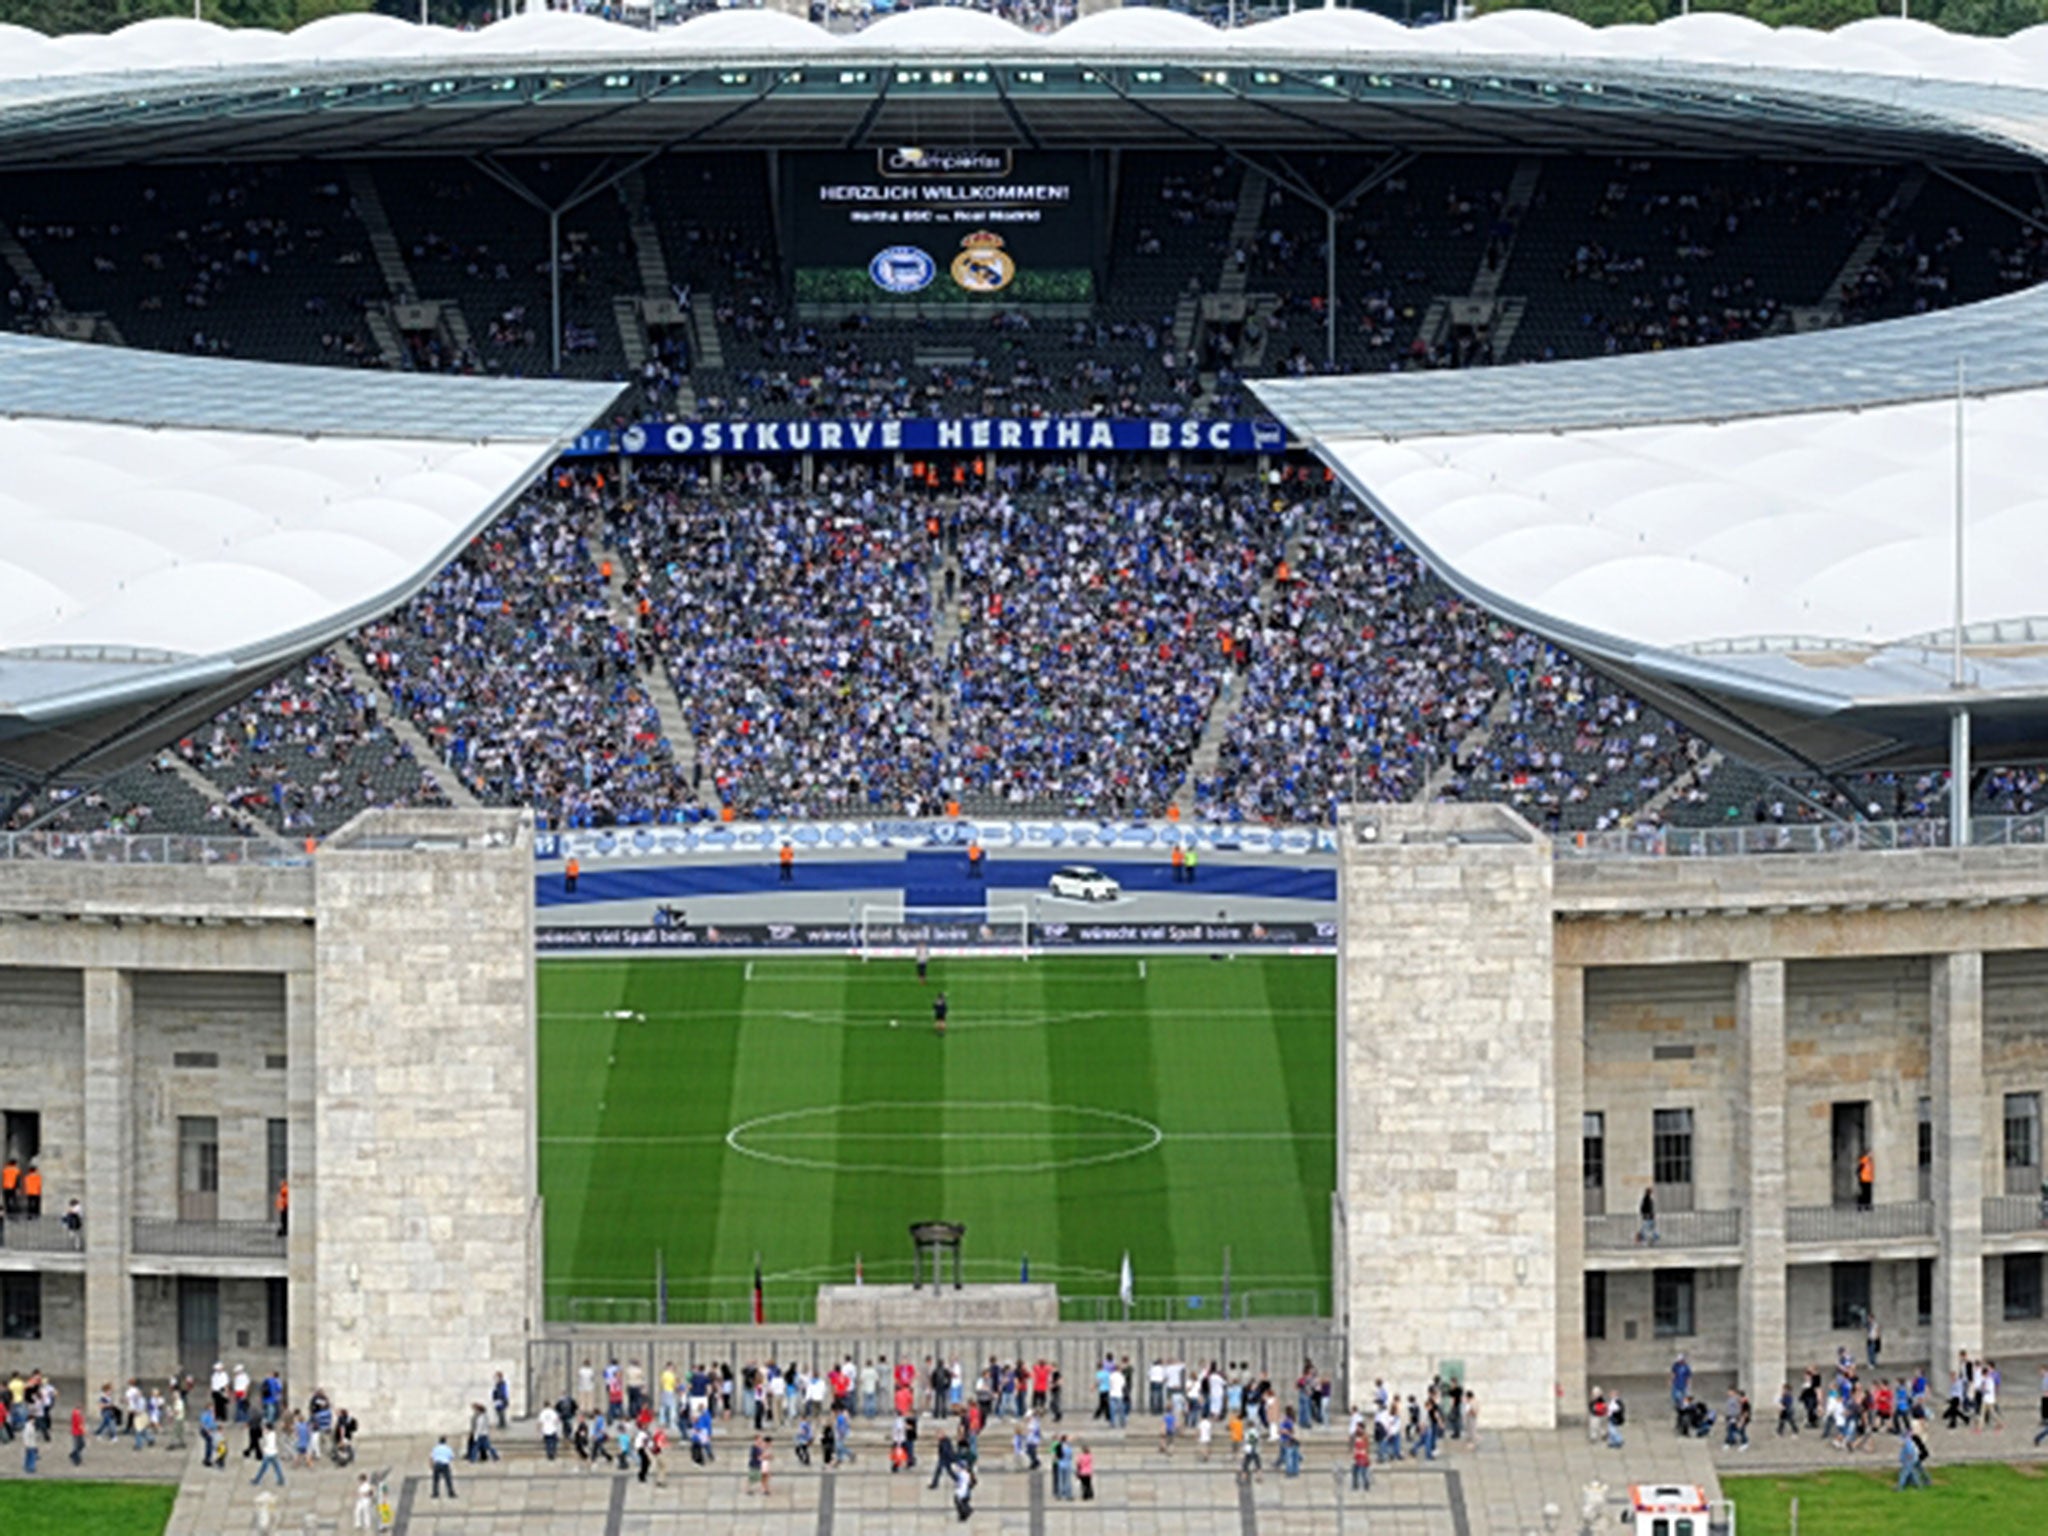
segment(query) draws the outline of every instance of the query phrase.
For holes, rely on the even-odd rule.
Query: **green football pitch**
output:
[[[1325,958],[1087,957],[934,960],[925,986],[908,960],[778,959],[553,960],[540,965],[540,1156],[549,1316],[587,1322],[646,1322],[663,1273],[670,1321],[743,1322],[758,1254],[771,1321],[804,1319],[818,1283],[853,1280],[856,1255],[873,1283],[910,1279],[910,1221],[963,1221],[968,1279],[1016,1280],[1028,1255],[1031,1279],[1058,1283],[1070,1319],[1109,1305],[1128,1249],[1139,1317],[1220,1317],[1226,1247],[1234,1314],[1327,1311],[1334,1154],[1334,964]],[[944,1039],[933,1030],[932,999],[943,990],[951,1015]]]

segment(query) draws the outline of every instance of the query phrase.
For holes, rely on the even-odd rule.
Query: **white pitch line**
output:
[[[1055,1134],[1066,1140],[1122,1140],[1113,1133],[1091,1133],[939,1131],[908,1129],[897,1132],[749,1132],[749,1139],[800,1141],[835,1141],[842,1140],[972,1142],[999,1140],[1050,1140]],[[574,1145],[702,1145],[727,1142],[727,1134],[716,1133],[658,1135],[540,1136],[541,1144]],[[1269,1132],[1265,1131],[1177,1132],[1161,1132],[1164,1142],[1187,1141],[1334,1141],[1334,1132]]]

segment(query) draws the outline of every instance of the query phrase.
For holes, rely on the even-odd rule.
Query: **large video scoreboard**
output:
[[[1086,154],[986,149],[897,146],[869,151],[786,155],[789,248],[795,296],[800,301],[886,305],[893,302],[1087,303],[1093,299],[1097,220]]]

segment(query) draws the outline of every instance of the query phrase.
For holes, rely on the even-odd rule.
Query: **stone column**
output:
[[[313,1199],[314,1377],[364,1422],[401,1435],[444,1432],[502,1371],[511,1383],[525,1380],[527,1344],[540,1317],[534,1290],[539,1232],[533,1119],[535,1028],[532,838],[523,812],[371,811],[357,818],[323,845],[316,860],[313,1167],[305,1173]]]
[[[1737,979],[1737,1019],[1744,1069],[1744,1091],[1739,1102],[1737,1133],[1743,1203],[1744,1266],[1739,1281],[1738,1354],[1741,1383],[1759,1409],[1774,1402],[1787,1370],[1788,1333],[1785,988],[1785,961],[1774,959],[1743,964]]]
[[[1585,984],[1583,967],[1561,966],[1556,969],[1554,992],[1555,1040],[1553,1071],[1556,1099],[1556,1148],[1558,1337],[1557,1342],[1558,1396],[1561,1416],[1568,1421],[1582,1421],[1588,1399],[1587,1358],[1584,1311],[1585,1238],[1583,1160],[1583,1115],[1586,1042],[1584,1016]]]
[[[287,1176],[290,1190],[289,1227],[287,1247],[288,1326],[287,1384],[297,1401],[317,1386],[318,1289],[315,1283],[315,1237],[318,1214],[317,1150],[314,1143],[316,1083],[315,1067],[316,993],[312,972],[288,972],[285,977],[287,1056]]]
[[[1967,952],[1934,956],[1931,966],[1930,1096],[1934,1127],[1933,1187],[1938,1254],[1934,1271],[1934,1312],[1932,1330],[1933,1381],[1944,1384],[1961,1351],[1980,1352],[1984,1346],[1982,1220],[1984,1121],[1982,953]]]
[[[1504,806],[1390,805],[1349,809],[1340,828],[1340,916],[1344,962],[1339,1028],[1346,1034],[1346,1135],[1339,1176],[1345,1184],[1350,1381],[1424,1382],[1447,1362],[1461,1361],[1486,1423],[1501,1428],[1551,1428],[1557,1420],[1558,1227],[1551,851],[1546,841]]]
[[[84,1231],[86,1248],[84,1357],[88,1395],[106,1381],[120,1382],[132,1375],[134,1298],[130,1262],[135,1126],[133,1091],[133,1000],[130,974],[114,969],[92,968],[84,971]]]

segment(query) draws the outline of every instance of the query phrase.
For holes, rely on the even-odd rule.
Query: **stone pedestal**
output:
[[[1056,1326],[1059,1321],[1058,1290],[1053,1284],[975,1284],[958,1289],[915,1288],[903,1285],[833,1285],[820,1287],[817,1296],[817,1326],[821,1331],[865,1333],[914,1333],[936,1331],[1038,1331]]]

